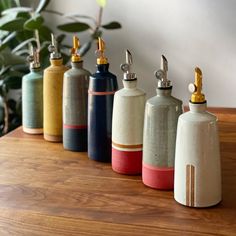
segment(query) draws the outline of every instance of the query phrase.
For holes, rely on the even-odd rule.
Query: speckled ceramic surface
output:
[[[113,170],[120,173],[129,174],[140,174],[142,169],[142,155],[143,133],[144,112],[145,106],[145,92],[137,87],[137,79],[132,81],[123,81],[124,88],[120,90],[115,93],[113,112],[112,133],[112,166]]]
[[[218,134],[217,117],[211,114],[206,111],[206,103],[200,104],[194,104],[190,103],[190,111],[185,113],[179,117],[176,144],[175,167],[174,197],[176,201],[184,205],[192,207],[208,207],[216,204],[221,201],[221,166],[219,144]]]

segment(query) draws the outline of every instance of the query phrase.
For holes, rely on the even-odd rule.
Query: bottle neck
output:
[[[189,106],[190,112],[196,113],[205,112],[207,108],[207,104],[206,102],[204,103],[195,103],[189,102]]]
[[[50,59],[50,61],[51,65],[55,66],[59,66],[62,65],[63,61],[63,59],[61,58],[57,59]]]
[[[30,68],[30,71],[33,72],[41,72],[41,67],[37,67],[39,68]]]
[[[78,61],[80,62],[71,62],[71,67],[74,68],[79,69],[83,67],[83,61]]]
[[[123,83],[124,88],[128,89],[132,89],[137,87],[137,79],[133,80],[131,80],[127,81],[129,80],[124,80],[122,81]]]
[[[108,72],[109,68],[109,63],[107,64],[99,64],[95,65],[97,66],[97,72]]]
[[[156,90],[157,96],[171,96],[172,91],[172,87],[171,87],[167,89],[163,89],[157,88]]]

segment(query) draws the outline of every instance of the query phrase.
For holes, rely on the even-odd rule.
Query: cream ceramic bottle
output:
[[[161,58],[161,69],[156,72],[155,74],[158,80],[157,85],[157,95],[149,99],[146,104],[145,113],[143,144],[143,160],[142,179],[144,184],[150,187],[158,189],[174,189],[174,167],[175,145],[178,116],[182,114],[182,101],[172,96],[172,88],[171,81],[167,79],[168,61],[163,55]]]
[[[145,92],[137,87],[137,79],[136,74],[131,72],[132,58],[131,54],[127,49],[126,54],[126,63],[121,65],[121,68],[124,73],[123,84],[124,88],[116,92],[114,98],[113,112],[112,133],[112,167],[114,171],[123,174],[141,174],[142,168],[142,144],[144,115],[145,103]]]
[[[202,73],[200,69],[196,67],[195,72],[195,83],[188,86],[192,94],[189,104],[190,111],[183,114],[179,117],[178,123],[176,144],[175,165],[174,199],[178,202],[184,205],[192,207],[209,207],[221,202],[221,166],[219,145],[217,119],[216,116],[206,111],[207,107],[205,97],[202,93]]]

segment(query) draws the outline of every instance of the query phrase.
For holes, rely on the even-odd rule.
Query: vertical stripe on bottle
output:
[[[195,185],[195,167],[192,165],[187,165],[186,168],[186,205],[189,206],[193,207],[194,205]]]

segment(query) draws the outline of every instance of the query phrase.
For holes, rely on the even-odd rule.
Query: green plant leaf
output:
[[[83,56],[88,52],[91,47],[92,43],[91,41],[84,43],[79,50],[79,54],[82,56]]]
[[[80,22],[72,22],[74,23],[69,23],[61,25],[60,24],[57,28],[63,31],[68,32],[81,32],[86,30],[90,28],[90,26],[88,24]]]
[[[51,41],[51,36],[52,30],[48,27],[44,25],[43,25],[38,29],[39,31],[39,36],[42,41]]]
[[[21,18],[17,18],[15,19],[7,22],[7,23],[0,25],[0,29],[3,30],[12,32],[15,31],[19,31],[23,30],[23,26],[26,20],[27,19]]]
[[[4,80],[4,84],[9,88],[7,89],[19,89],[21,88],[22,78],[23,74],[17,71],[10,71],[7,76],[6,76]]]
[[[42,25],[44,21],[43,17],[39,14],[34,15],[31,19],[27,20],[24,24],[24,29],[30,30],[34,30],[39,29]]]
[[[15,8],[10,8],[6,10],[5,9],[2,13],[2,15],[12,14],[12,13],[27,12],[32,12],[33,10],[32,8],[24,7],[13,7]]]
[[[0,58],[0,66],[4,65],[5,66],[11,65],[24,64],[26,62],[24,57],[23,57],[13,54],[9,48],[5,48],[5,49],[1,51]]]
[[[35,11],[36,13],[40,13],[42,11],[47,7],[50,2],[50,0],[40,0],[40,1]]]
[[[104,8],[106,6],[107,2],[106,0],[96,0],[98,5],[99,5],[99,6]]]
[[[65,34],[61,34],[56,37],[58,44],[61,44],[62,42],[66,37],[66,35]]]
[[[102,28],[110,30],[114,29],[118,29],[122,28],[121,24],[118,22],[114,21],[112,22],[111,22],[107,24],[101,26]]]

